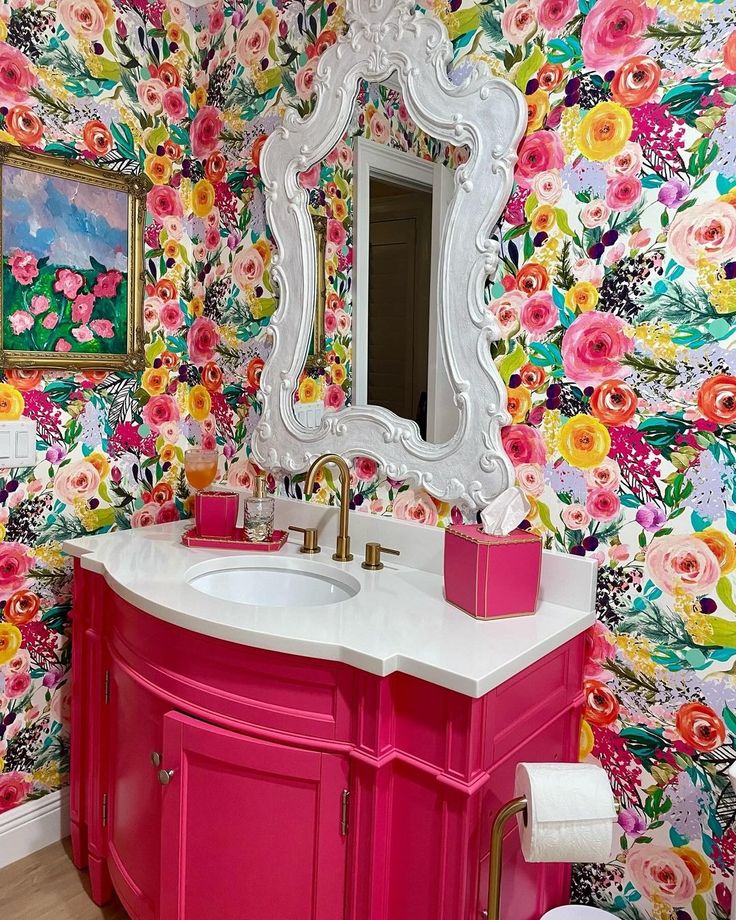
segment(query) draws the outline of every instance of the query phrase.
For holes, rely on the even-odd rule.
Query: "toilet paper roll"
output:
[[[519,763],[516,772],[516,796],[526,796],[527,804],[526,814],[519,815],[519,829],[523,855],[528,862],[605,862],[610,858],[613,842],[613,823],[616,818],[615,802],[608,778],[604,770],[592,764]]]

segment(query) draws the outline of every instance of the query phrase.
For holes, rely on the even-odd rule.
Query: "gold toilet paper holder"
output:
[[[497,812],[492,825],[490,843],[488,896],[487,909],[482,916],[487,920],[500,920],[500,897],[501,893],[503,836],[505,827],[509,820],[522,812],[526,822],[527,799],[524,795],[508,802]]]

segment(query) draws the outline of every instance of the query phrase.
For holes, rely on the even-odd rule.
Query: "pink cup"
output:
[[[205,538],[224,539],[232,539],[235,535],[239,498],[238,493],[225,491],[201,491],[195,495],[195,521],[198,536]]]

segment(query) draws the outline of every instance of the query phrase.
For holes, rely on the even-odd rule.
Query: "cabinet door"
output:
[[[109,701],[107,705],[108,743],[108,795],[107,840],[108,867],[116,889],[128,911],[139,920],[152,920],[157,914],[160,856],[161,789],[151,755],[162,750],[164,714],[170,709],[170,704],[151,691],[124,663],[112,656],[108,659],[109,681]]]
[[[340,920],[343,916],[346,844],[341,829],[341,799],[349,777],[346,757],[300,749],[243,736],[174,712],[165,716],[165,768],[173,772],[163,794],[161,884],[161,920],[201,920],[206,917],[233,920]]]

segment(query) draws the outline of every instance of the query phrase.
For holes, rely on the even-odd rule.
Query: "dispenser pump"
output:
[[[265,474],[261,473],[256,478],[254,497],[260,499],[267,498],[267,486]]]

